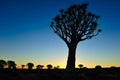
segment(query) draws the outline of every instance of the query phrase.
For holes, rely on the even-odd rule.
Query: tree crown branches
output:
[[[72,43],[73,42],[77,44],[80,41],[87,40],[85,39],[90,39],[94,36],[98,35],[99,32],[101,32],[101,29],[97,29],[97,21],[100,16],[97,16],[94,14],[86,11],[88,4],[83,4],[81,5],[73,5],[66,9],[67,10],[62,9],[60,10],[60,14],[55,17],[51,23],[50,27],[53,29],[56,34],[60,37],[68,44]]]

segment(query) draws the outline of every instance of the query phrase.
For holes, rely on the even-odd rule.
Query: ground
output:
[[[37,70],[36,69],[32,70],[22,69],[1,69],[0,72],[0,80],[120,80],[120,68],[100,68],[96,69],[76,69],[70,73],[71,72],[68,72],[64,69],[49,69],[51,70],[47,69]]]

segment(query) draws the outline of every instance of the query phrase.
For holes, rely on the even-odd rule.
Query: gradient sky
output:
[[[99,35],[95,37],[90,40],[87,40],[79,43],[76,54],[76,67],[78,64],[82,64],[87,67],[95,67],[96,65],[100,65],[103,67],[118,66],[116,67],[120,66],[120,19],[119,21],[120,15],[120,0],[0,0],[0,59],[6,60],[12,60],[16,62],[18,66],[18,67],[22,64],[27,64],[25,63],[31,62],[35,64],[35,65],[39,64],[48,65],[46,64],[51,64],[55,66],[59,65],[60,67],[65,68],[68,54],[68,49],[66,45],[53,31],[49,26],[52,19],[54,17],[59,13],[58,11],[63,8],[65,9],[71,5],[72,4],[76,4],[89,3],[88,8],[87,10],[97,15],[101,16],[99,20],[98,21],[98,27],[102,29],[104,31]]]

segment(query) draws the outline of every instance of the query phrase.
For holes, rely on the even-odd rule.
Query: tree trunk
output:
[[[76,50],[77,44],[72,44],[68,46],[68,50],[69,50],[68,54],[68,58],[66,68],[67,70],[71,71],[75,69],[75,65],[76,57]]]

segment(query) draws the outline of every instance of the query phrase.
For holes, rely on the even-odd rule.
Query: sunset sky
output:
[[[120,66],[120,14],[120,0],[0,0],[0,59],[7,60],[5,61],[12,60],[16,62],[18,67],[22,64],[26,64],[30,62],[34,63],[35,65],[39,64],[48,65],[46,64],[51,64],[55,66],[59,65],[61,68],[65,68],[67,60],[68,53],[68,49],[64,41],[57,36],[50,27],[50,24],[53,18],[58,14],[60,9],[65,9],[71,5],[72,4],[76,4],[89,3],[87,11],[88,11],[100,16],[100,18],[98,21],[98,27],[102,29],[102,33],[101,33],[97,36],[89,40],[84,41],[79,43],[76,54],[76,68],[78,64],[83,64],[84,66],[89,68],[94,67],[97,65],[101,65],[103,67],[118,66],[116,67]]]

